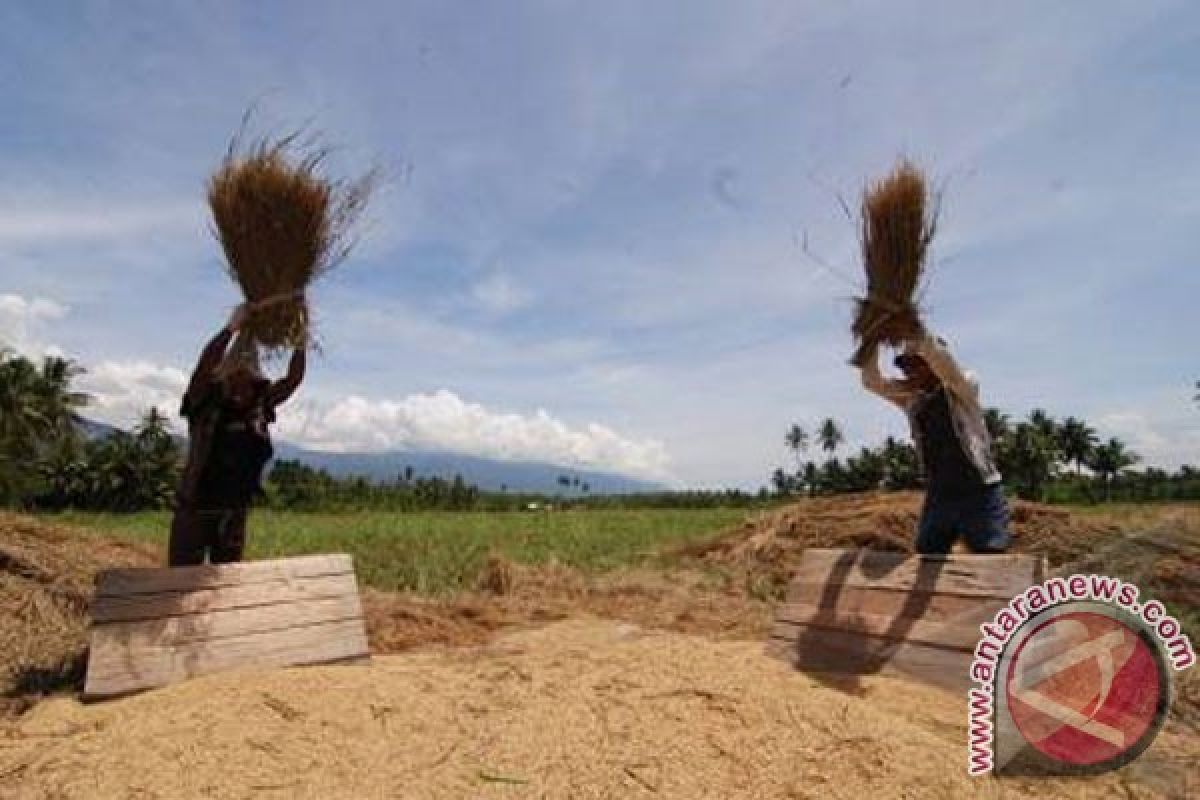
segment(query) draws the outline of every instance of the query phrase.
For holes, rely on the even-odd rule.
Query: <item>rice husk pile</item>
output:
[[[65,698],[45,702],[10,727],[0,744],[0,769],[7,797],[116,798],[138,797],[455,798],[562,798],[649,797],[685,799],[1055,797],[1161,797],[1114,774],[1081,781],[972,779],[965,774],[965,702],[958,696],[881,677],[866,678],[863,694],[848,695],[763,655],[761,642],[722,642],[581,618],[510,636],[482,648],[430,649],[402,656],[376,657],[371,665],[222,673],[113,702],[85,706]]]
[[[858,299],[852,328],[858,347],[851,361],[860,367],[869,352],[881,343],[898,347],[918,334],[923,327],[915,299],[920,283],[928,248],[936,230],[936,209],[931,209],[925,179],[921,171],[908,161],[901,161],[890,175],[868,187],[862,200],[860,241],[867,285],[865,296]]]
[[[745,522],[711,541],[684,546],[679,554],[747,571],[751,580],[765,580],[772,586],[777,597],[782,592],[806,548],[865,548],[906,553],[914,553],[914,539],[924,495],[919,491],[900,492],[868,492],[843,496],[807,498],[769,512],[748,517]],[[1118,536],[1120,528],[1104,520],[1077,516],[1064,509],[1020,500],[1010,501],[1015,551],[1045,554],[1052,568],[1096,551],[1098,543]]]
[[[583,613],[650,627],[723,638],[765,638],[771,624],[771,607],[765,600],[748,595],[738,584],[698,570],[634,568],[590,576],[561,563],[525,565],[494,557],[479,578],[482,590],[459,593],[451,597],[432,598],[411,592],[388,592],[365,588],[360,591],[372,653],[395,653],[434,643],[449,645],[477,645],[488,641],[501,630],[545,624]],[[502,582],[493,578],[497,572],[505,576]]]
[[[156,566],[161,563],[159,554],[150,547],[120,542],[45,523],[23,515],[0,512],[0,714],[19,712],[47,692],[77,690],[82,682],[89,619],[88,614],[96,572],[107,568],[133,566]]]
[[[271,302],[251,312],[244,330],[269,353],[285,348],[304,347],[311,343],[312,321],[305,291],[313,281],[342,262],[353,247],[352,229],[365,208],[375,182],[375,172],[353,181],[336,180],[322,174],[328,151],[302,146],[295,135],[276,140],[262,139],[241,150],[236,138],[208,185],[208,198],[216,235],[224,250],[228,272],[250,303]]]

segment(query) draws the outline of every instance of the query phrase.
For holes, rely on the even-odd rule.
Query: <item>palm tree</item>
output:
[[[788,493],[790,489],[791,480],[782,468],[776,468],[772,474],[771,479],[772,483],[778,494],[782,495]]]
[[[881,454],[885,467],[884,486],[889,489],[904,489],[917,488],[920,484],[920,474],[919,463],[915,447],[910,444],[900,442],[890,435],[885,441]]]
[[[40,375],[28,359],[13,355],[11,351],[5,351],[0,354],[0,445],[10,452],[27,452],[33,450],[37,442],[49,432],[51,423],[41,399]]]
[[[999,468],[1006,475],[1010,476],[1018,494],[1025,499],[1041,500],[1044,486],[1052,474],[1056,456],[1056,452],[1053,442],[1045,437],[1031,422],[1021,422],[998,445],[996,454]]]
[[[793,424],[785,436],[785,443],[787,447],[793,451],[796,457],[798,469],[800,467],[801,453],[807,449],[809,442],[809,437],[807,432],[798,424]]]
[[[1071,416],[1062,423],[1057,432],[1058,446],[1066,460],[1075,464],[1077,475],[1081,474],[1081,468],[1090,456],[1098,440],[1095,431],[1084,422]]]
[[[55,356],[46,356],[43,361],[39,377],[38,395],[53,435],[73,437],[77,434],[80,418],[78,411],[86,406],[90,401],[90,396],[82,392],[72,391],[70,385],[74,379],[86,371],[74,361]]]
[[[987,408],[984,414],[985,424],[989,434],[993,441],[998,441],[1006,437],[1011,433],[1008,415],[1003,413],[995,408]]]
[[[820,471],[818,465],[812,461],[807,461],[803,468],[802,479],[809,495],[815,494],[820,480]]]
[[[1033,409],[1029,416],[1029,422],[1038,433],[1049,438],[1053,438],[1056,434],[1057,428],[1055,421],[1047,412],[1042,409]]]
[[[1118,439],[1112,437],[1108,442],[1095,448],[1089,465],[1101,478],[1104,485],[1106,503],[1111,499],[1111,483],[1119,473],[1139,460],[1139,455],[1127,450],[1125,444]]]
[[[833,418],[826,418],[821,424],[817,432],[817,437],[823,450],[829,453],[833,453],[844,440],[843,433]]]

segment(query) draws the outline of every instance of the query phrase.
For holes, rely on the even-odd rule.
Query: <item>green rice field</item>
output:
[[[741,509],[704,509],[696,510],[596,510],[548,512],[429,512],[407,513],[383,512],[313,513],[255,510],[250,515],[247,558],[256,559],[342,551],[352,554],[362,583],[384,590],[414,590],[427,594],[439,594],[471,586],[489,553],[495,552],[520,563],[537,564],[554,560],[593,573],[624,567],[661,562],[660,552],[673,546],[708,539],[745,518],[748,512]],[[169,511],[124,514],[75,512],[47,515],[48,520],[165,547],[170,523]]]

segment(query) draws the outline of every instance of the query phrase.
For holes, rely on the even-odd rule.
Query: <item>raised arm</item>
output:
[[[233,336],[242,327],[247,313],[243,304],[235,309],[226,325],[205,345],[193,371],[184,395],[183,412],[186,416],[190,398],[195,398],[214,379],[216,371],[223,359]]]
[[[903,409],[906,409],[913,395],[913,391],[905,386],[902,382],[885,378],[880,370],[878,360],[878,346],[869,349],[862,363],[861,370],[862,383],[865,388]]]
[[[977,386],[964,372],[943,341],[928,333],[924,333],[916,342],[918,352],[945,387],[961,398],[977,403],[979,395]]]
[[[273,383],[269,390],[270,401],[272,406],[281,405],[289,399],[299,386],[303,380],[306,368],[306,349],[302,347],[294,348],[289,364],[287,372],[284,377]]]

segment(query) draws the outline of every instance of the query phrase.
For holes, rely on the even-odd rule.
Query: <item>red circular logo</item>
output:
[[[1096,611],[1069,611],[1041,624],[1021,642],[1010,662],[1004,684],[1012,720],[1023,738],[1040,753],[1065,765],[1096,768],[1140,754],[1157,733],[1165,713],[1167,688],[1161,657],[1148,637],[1114,616]]]

